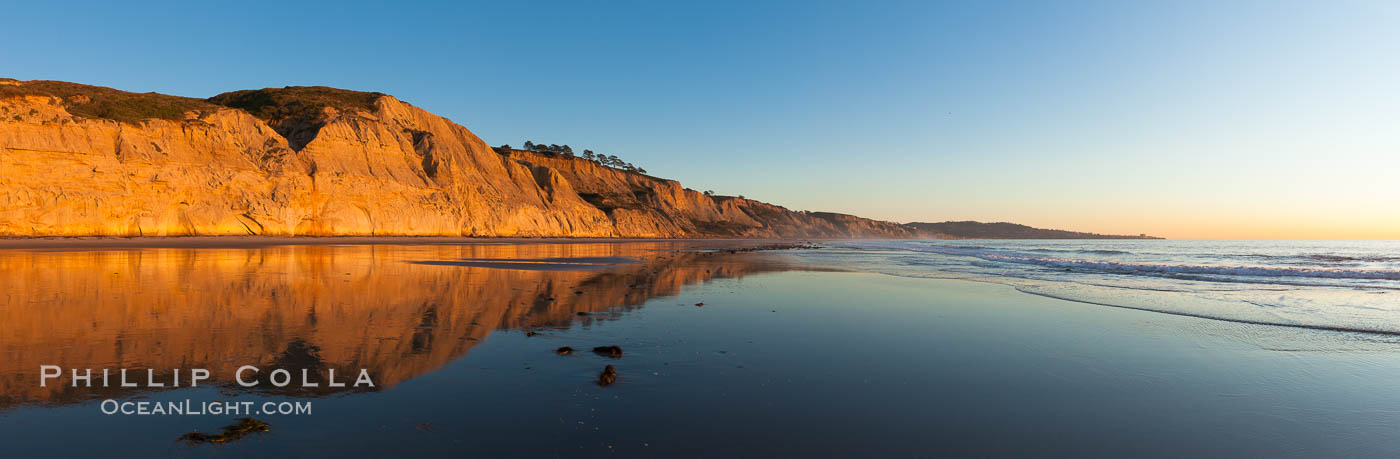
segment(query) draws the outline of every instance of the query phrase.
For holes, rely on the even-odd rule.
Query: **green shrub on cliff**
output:
[[[296,118],[309,119],[319,119],[323,114],[325,108],[330,107],[340,111],[360,110],[373,111],[375,102],[386,94],[375,92],[365,92],[346,90],[322,86],[289,86],[282,88],[267,88],[255,90],[242,90],[225,93],[209,98],[208,102],[228,107],[242,109],[257,117],[266,121],[277,121]]]
[[[183,119],[187,112],[216,111],[219,107],[199,99],[154,93],[133,93],[110,88],[57,81],[34,80],[12,84],[0,85],[0,99],[27,96],[46,96],[60,98],[65,109],[73,115],[86,118],[115,120],[121,122],[136,123],[144,119],[161,119],[174,120]]]

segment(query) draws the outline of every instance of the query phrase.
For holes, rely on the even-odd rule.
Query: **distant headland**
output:
[[[954,238],[975,239],[1164,239],[1144,234],[1136,235],[1109,235],[1051,229],[1034,228],[1029,226],[1005,222],[987,223],[972,221],[949,221],[951,222],[933,223],[914,222],[907,225],[925,233],[939,234]]]

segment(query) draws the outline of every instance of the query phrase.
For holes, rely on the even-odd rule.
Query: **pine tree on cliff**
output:
[[[535,150],[535,144],[531,141],[526,140],[523,149],[531,151]]]

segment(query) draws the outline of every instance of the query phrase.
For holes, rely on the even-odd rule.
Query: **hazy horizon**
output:
[[[831,211],[899,222],[983,221],[1106,234],[1146,234],[1176,239],[1400,239],[1400,186],[1394,185],[1400,163],[1400,35],[1400,4],[1389,2],[1173,2],[1165,5],[1104,2],[1059,3],[783,2],[664,5],[646,3],[427,4],[387,9],[380,4],[352,3],[331,10],[291,3],[125,5],[91,2],[13,5],[0,52],[0,77],[73,81],[134,91],[205,97],[231,90],[292,85],[323,85],[387,93],[465,125],[490,144],[555,143],[617,156],[692,188],[748,197],[800,210]]]

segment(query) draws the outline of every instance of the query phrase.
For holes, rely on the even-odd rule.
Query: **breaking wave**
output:
[[[1364,269],[1238,266],[1134,263],[1112,261],[1028,256],[994,250],[956,247],[930,247],[911,251],[972,257],[990,261],[1035,265],[1056,268],[1088,270],[1119,274],[1174,275],[1178,274],[1265,277],[1314,277],[1318,278],[1400,280],[1400,270],[1384,269]],[[1129,252],[1117,251],[1092,251],[1092,253],[1103,253],[1124,254]]]
[[[959,279],[1006,284],[1024,293],[1077,302],[1239,323],[1370,334],[1400,335],[1400,241],[946,241],[852,242],[823,253],[810,253],[824,262],[900,277]]]

